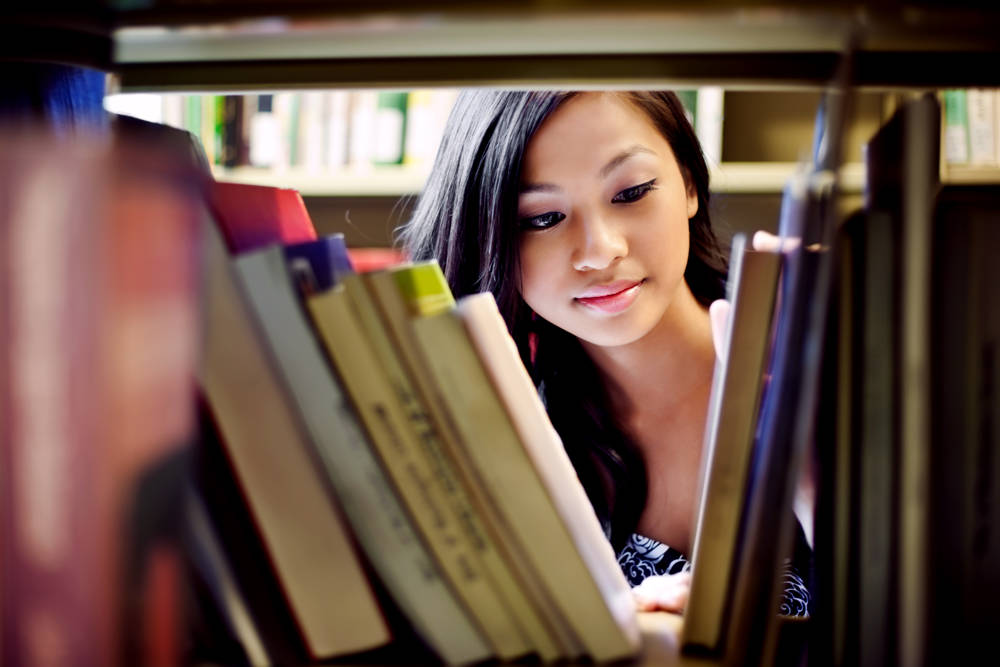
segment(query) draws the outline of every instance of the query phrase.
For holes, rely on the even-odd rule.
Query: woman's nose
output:
[[[599,216],[591,216],[579,220],[579,227],[576,246],[573,258],[573,265],[575,269],[581,271],[605,269],[613,263],[627,254],[628,246],[626,238],[616,224]]]

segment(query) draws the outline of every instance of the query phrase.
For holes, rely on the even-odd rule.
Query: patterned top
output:
[[[691,570],[691,563],[682,553],[654,539],[636,534],[632,534],[625,546],[618,555],[618,562],[629,583],[633,587],[638,586],[648,576],[680,573]],[[783,593],[779,608],[779,615],[808,617],[811,597],[809,590],[800,572],[808,570],[808,562],[811,555],[800,526],[796,538],[795,558],[786,559],[782,570]]]

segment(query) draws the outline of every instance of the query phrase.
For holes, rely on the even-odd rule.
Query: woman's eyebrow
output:
[[[519,189],[519,195],[537,192],[556,192],[560,190],[558,186],[551,184],[546,184],[542,183],[540,184],[529,183],[525,184],[522,184]]]
[[[655,151],[640,144],[636,144],[622,151],[610,160],[598,171],[601,178],[605,178],[616,168],[629,159],[641,153],[656,155]],[[519,189],[519,195],[537,192],[557,192],[561,189],[557,185],[542,183],[523,183]]]
[[[654,151],[640,144],[636,144],[624,150],[613,158],[600,169],[599,174],[600,178],[605,178],[616,168],[624,162],[639,153],[644,153],[656,155]]]

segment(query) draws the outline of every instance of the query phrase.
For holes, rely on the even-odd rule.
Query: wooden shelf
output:
[[[785,185],[800,166],[794,162],[725,162],[711,170],[711,191],[721,193],[763,194],[782,192]],[[852,193],[862,192],[865,180],[865,169],[863,163],[850,163],[843,166],[840,172],[840,186],[842,191]]]
[[[329,172],[317,171],[309,172],[299,169],[279,171],[249,167],[229,169],[217,167],[212,171],[218,180],[264,185],[295,189],[305,196],[393,197],[420,194],[427,176],[427,167],[381,166],[372,168]],[[740,162],[727,163],[711,168],[712,191],[718,193],[763,194],[779,193],[798,167],[796,163],[777,162],[773,163]],[[845,166],[841,172],[842,188],[845,192],[857,193],[861,191],[864,181],[864,164],[852,163]]]
[[[217,180],[294,189],[304,196],[339,196],[386,197],[418,194],[423,188],[427,175],[427,169],[402,166],[380,166],[364,169],[346,169],[339,171],[307,171],[300,169],[276,170],[251,167],[226,168],[214,167],[213,174]]]
[[[942,183],[962,185],[1000,184],[1000,165],[988,165],[942,164],[941,179]]]
[[[857,38],[855,80],[861,86],[1000,85],[1000,44],[996,39],[1000,10],[975,13],[926,7],[880,12],[843,3],[821,9],[791,6],[730,5],[710,10],[691,3],[664,5],[623,0],[612,11],[595,3],[490,3],[474,10],[447,3],[433,10],[416,11],[407,3],[378,2],[378,13],[350,3],[335,10],[314,8],[310,14],[287,14],[275,3],[271,16],[239,19],[235,13],[205,14],[153,15],[119,13],[119,28],[114,31],[114,63],[124,90],[238,90],[320,86],[389,87],[486,85],[576,87],[675,87],[695,83],[720,85],[818,87],[830,81],[849,37]]]

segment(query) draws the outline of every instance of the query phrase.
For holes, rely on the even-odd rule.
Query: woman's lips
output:
[[[575,298],[577,302],[589,308],[606,313],[618,313],[624,311],[635,301],[644,281],[617,281],[617,282],[588,289],[584,294]]]

